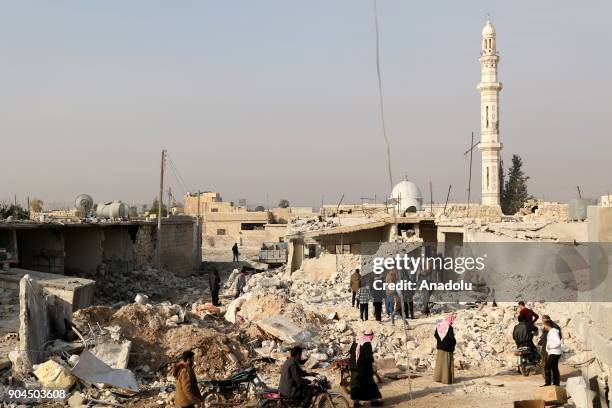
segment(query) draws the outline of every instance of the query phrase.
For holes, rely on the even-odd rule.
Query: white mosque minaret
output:
[[[496,33],[494,27],[488,19],[482,31],[482,49],[480,58],[481,72],[481,80],[477,87],[480,93],[481,101],[481,138],[479,146],[482,156],[482,205],[499,206],[500,202],[499,170],[500,162],[500,151],[502,147],[499,137],[499,96],[502,86],[497,77],[497,68],[499,60],[496,50]]]

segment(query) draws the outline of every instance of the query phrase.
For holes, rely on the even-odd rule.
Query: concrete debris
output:
[[[595,392],[589,389],[583,377],[572,377],[567,379],[566,386],[566,390],[576,408],[592,408],[596,406],[598,400]]]
[[[115,369],[125,369],[128,367],[129,355],[132,343],[128,340],[121,343],[109,342],[97,343],[91,351],[98,358],[106,364]]]
[[[20,301],[20,310],[19,317],[20,321],[19,336],[19,356],[14,358],[13,365],[16,371],[23,373],[28,372],[34,364],[40,363],[44,357],[44,345],[49,340],[50,334],[50,323],[48,317],[48,311],[47,300],[49,295],[45,294],[42,287],[37,284],[35,280],[31,279],[29,275],[25,275],[20,281],[19,297]]]
[[[303,344],[307,343],[311,340],[312,335],[306,331],[301,329],[289,320],[279,315],[278,315],[257,321],[257,326],[266,333],[284,342],[291,344]]]
[[[109,366],[99,359],[92,353],[86,350],[80,356],[79,360],[71,372],[75,376],[81,380],[93,384],[102,384],[133,391],[138,391],[139,387],[135,377],[132,371],[125,369],[114,369]]]
[[[49,360],[44,363],[34,366],[34,374],[44,388],[61,389],[67,390],[71,388],[76,381],[75,377],[63,366],[54,360]]]

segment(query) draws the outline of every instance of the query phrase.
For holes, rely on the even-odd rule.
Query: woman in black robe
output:
[[[370,330],[366,330],[363,335],[357,338],[353,343],[350,350],[350,362],[351,380],[350,382],[351,390],[350,394],[356,408],[360,405],[359,401],[372,401],[371,406],[377,406],[382,405],[382,397],[377,385],[374,380],[374,360],[371,342],[374,333]]]

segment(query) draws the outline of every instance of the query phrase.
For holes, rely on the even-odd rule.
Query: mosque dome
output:
[[[495,29],[491,22],[488,19],[482,31],[482,36],[485,37],[495,36],[496,32],[495,33]]]
[[[395,202],[398,209],[400,213],[421,211],[423,200],[422,194],[418,186],[414,183],[406,179],[405,179],[394,186],[391,193],[391,197]]]

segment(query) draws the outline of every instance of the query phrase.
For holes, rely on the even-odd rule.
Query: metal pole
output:
[[[471,189],[472,169],[473,152],[474,140],[474,134],[472,131],[471,136],[471,141],[469,171],[468,194],[467,215],[469,218],[469,213],[471,194]]]
[[[166,150],[164,149],[161,153],[160,176],[160,185],[158,202],[157,227],[157,264],[159,269],[161,269],[161,226],[163,193],[164,168],[165,164]]]
[[[432,183],[430,180],[429,184],[430,190],[430,212],[433,217],[433,194]]]
[[[449,185],[449,190],[448,188],[447,196],[445,204],[443,211],[443,215],[445,215],[446,210],[449,199],[450,194],[452,185]]]

